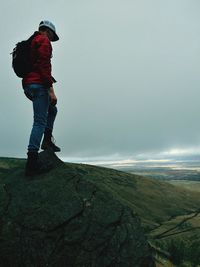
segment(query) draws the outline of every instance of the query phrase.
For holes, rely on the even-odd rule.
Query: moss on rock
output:
[[[154,266],[152,255],[138,216],[109,190],[109,186],[104,188],[99,186],[98,179],[107,179],[101,175],[101,168],[99,171],[99,176],[97,180],[93,179],[90,173],[91,166],[86,170],[77,165],[64,164],[52,153],[46,152],[42,152],[40,156],[41,160],[46,161],[52,161],[54,168],[47,174],[38,176],[29,181],[24,175],[23,169],[18,170],[4,178],[3,184],[0,184],[0,213],[1,217],[0,224],[0,266],[5,267],[13,266],[18,267],[42,267],[46,266],[73,267],[106,267],[111,266],[121,267]],[[121,182],[117,178],[115,182]]]

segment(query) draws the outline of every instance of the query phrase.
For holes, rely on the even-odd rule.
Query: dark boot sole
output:
[[[62,150],[60,149],[55,149],[50,146],[42,146],[41,148],[42,150],[46,150],[50,148],[54,151],[52,152],[60,152]]]

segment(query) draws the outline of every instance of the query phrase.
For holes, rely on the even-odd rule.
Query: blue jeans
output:
[[[30,136],[28,148],[28,151],[37,151],[41,148],[40,147],[41,140],[45,130],[46,129],[53,131],[54,122],[57,114],[57,107],[52,105],[51,105],[50,101],[49,92],[49,88],[42,86],[44,85],[38,84],[31,84],[24,87],[24,92],[27,97],[32,101],[33,105],[33,115],[34,113],[32,130]]]

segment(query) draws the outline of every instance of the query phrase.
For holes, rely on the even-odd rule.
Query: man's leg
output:
[[[48,113],[47,122],[46,129],[51,129],[49,130],[53,131],[54,124],[57,114],[58,110],[57,112],[57,106],[50,104],[49,106]]]
[[[57,107],[54,105],[49,104],[48,114],[46,127],[44,133],[44,137],[41,148],[45,150],[46,149],[49,147],[53,149],[54,152],[59,152],[62,150],[57,146],[55,144],[52,135],[54,124],[55,119],[57,114]]]
[[[33,98],[32,100],[33,104],[34,120],[32,129],[29,141],[28,150],[29,151],[39,151],[41,140],[47,124],[47,118],[49,103],[48,90],[45,88],[42,87],[38,88],[32,89],[33,94]]]
[[[45,168],[39,164],[38,159],[38,153],[40,146],[41,141],[47,122],[47,115],[48,111],[49,103],[48,89],[45,88],[40,85],[36,84],[33,84],[25,88],[25,95],[29,94],[33,103],[33,107],[34,119],[33,125],[29,141],[28,150],[28,154],[27,152],[28,157],[26,165],[26,176],[30,176],[42,173],[47,171],[47,168]]]

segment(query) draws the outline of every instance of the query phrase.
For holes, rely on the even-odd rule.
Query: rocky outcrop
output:
[[[42,267],[46,266],[65,267],[134,267],[141,266],[146,267],[154,266],[152,254],[140,223],[140,220],[134,212],[113,195],[112,191],[107,186],[103,189],[92,178],[90,174],[90,168],[82,168],[78,167],[74,164],[65,164],[58,159],[53,153],[43,152],[40,155],[41,160],[51,162],[54,168],[48,173],[44,175],[38,176],[31,180],[24,176],[24,172],[21,168],[10,174],[0,182],[0,267]]]

